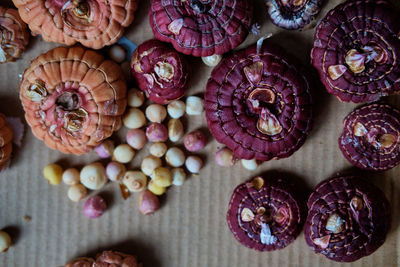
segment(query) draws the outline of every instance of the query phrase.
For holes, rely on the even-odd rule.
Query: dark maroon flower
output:
[[[214,69],[208,82],[205,97],[206,118],[211,132],[218,142],[225,144],[233,151],[236,157],[244,159],[255,159],[263,161],[287,157],[294,153],[303,144],[310,129],[312,114],[310,88],[307,80],[302,71],[297,68],[299,63],[292,57],[288,55],[279,47],[265,44],[261,46],[259,41],[259,48],[254,45],[246,49],[241,50],[226,58]]]
[[[386,0],[366,0],[362,1],[348,1],[331,10],[317,27],[314,38],[314,46],[311,53],[312,63],[319,73],[321,80],[328,92],[334,95],[341,101],[358,103],[378,100],[382,96],[389,95],[400,91],[400,65],[398,59],[400,55],[400,27],[399,12]]]
[[[341,176],[339,175],[322,182],[315,188],[308,201],[308,207],[309,211],[305,226],[305,238],[307,243],[316,253],[320,253],[332,260],[342,262],[350,262],[355,261],[376,251],[384,242],[391,223],[390,206],[383,192],[373,185],[356,176]]]
[[[183,96],[188,88],[188,81],[191,73],[191,69],[185,57],[158,40],[149,40],[138,46],[133,55],[131,61],[132,72],[137,82],[140,89],[146,93],[147,97],[151,99],[154,103],[164,104],[168,103]]]
[[[374,171],[382,171],[390,169],[394,167],[400,163],[400,111],[388,105],[380,104],[371,104],[356,109],[347,116],[344,121],[344,129],[342,134],[339,139],[339,146],[343,154],[349,162],[359,168]]]
[[[227,219],[228,225],[237,240],[246,247],[261,251],[270,251],[284,248],[296,239],[302,228],[306,212],[305,207],[305,202],[299,196],[294,185],[289,183],[285,179],[259,177],[255,177],[240,185],[235,189],[231,198],[227,214]]]
[[[325,0],[265,0],[268,8],[268,12],[272,22],[276,25],[285,29],[294,30],[302,28],[310,23],[313,18],[318,14],[324,1]]]
[[[214,54],[222,54],[238,46],[246,37],[252,24],[253,8],[253,1],[243,0],[196,0],[174,1],[151,0],[151,7],[149,11],[150,24],[156,38],[163,41],[172,43],[176,50],[182,53],[199,57],[210,56]]]

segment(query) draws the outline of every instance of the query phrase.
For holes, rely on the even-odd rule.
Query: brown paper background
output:
[[[277,161],[265,162],[254,172],[247,171],[239,164],[231,168],[219,168],[214,161],[214,153],[220,145],[211,139],[205,150],[200,153],[206,163],[199,176],[191,177],[182,187],[171,187],[163,198],[162,208],[153,216],[142,216],[137,207],[138,194],[134,195],[124,202],[116,184],[109,183],[101,192],[109,204],[109,210],[99,219],[87,219],[82,212],[83,202],[73,203],[67,197],[67,186],[63,184],[56,186],[48,185],[42,176],[42,169],[47,163],[58,162],[65,168],[74,166],[79,167],[98,159],[94,152],[83,156],[72,156],[48,149],[42,142],[36,139],[28,128],[21,148],[15,147],[11,167],[0,174],[0,228],[5,228],[12,235],[13,244],[7,253],[0,254],[0,266],[61,266],[77,256],[93,255],[104,249],[116,249],[136,254],[146,266],[182,266],[186,267],[199,266],[322,266],[326,267],[340,265],[312,252],[305,243],[303,233],[293,243],[281,251],[260,253],[243,247],[234,239],[225,222],[225,214],[232,191],[240,183],[251,177],[261,173],[292,176],[302,180],[310,189],[319,182],[340,171],[353,170],[367,177],[382,189],[392,204],[393,224],[384,245],[373,254],[347,266],[399,266],[399,215],[400,167],[376,175],[354,170],[342,155],[337,145],[337,139],[340,134],[342,119],[357,105],[340,102],[320,87],[314,87],[313,91],[315,114],[314,128],[304,146],[290,158]],[[31,39],[30,47],[17,62],[0,65],[0,111],[9,116],[24,117],[18,97],[19,76],[36,56],[58,45],[45,42],[36,37]],[[291,32],[275,27],[266,19],[263,0],[256,0],[256,20],[262,24],[262,34],[272,32],[273,36],[269,42],[279,43],[307,64],[312,43],[313,29]],[[153,36],[148,21],[148,1],[142,1],[133,24],[125,34],[134,42],[139,44]],[[205,66],[199,59],[191,58],[194,66],[194,73],[188,94],[203,93],[211,68]],[[189,131],[206,125],[203,113],[201,120],[196,117],[186,117],[185,124]],[[134,159],[128,168],[135,169],[140,165],[140,159],[148,153],[145,147]],[[326,3],[317,21],[339,2],[330,0]],[[393,96],[384,99],[400,108],[400,96]],[[257,38],[253,34],[239,47],[244,47],[255,42]],[[12,6],[11,0],[1,0],[1,5]],[[24,220],[24,215],[31,216],[32,220]]]

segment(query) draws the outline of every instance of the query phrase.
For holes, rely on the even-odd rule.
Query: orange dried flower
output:
[[[103,56],[93,51],[79,47],[66,48],[58,47],[41,55],[32,62],[30,67],[25,70],[20,87],[20,96],[25,112],[25,117],[35,136],[43,141],[51,148],[66,153],[82,154],[97,146],[121,126],[121,118],[126,106],[126,83],[121,69],[117,64],[109,60],[105,60]]]
[[[0,112],[0,171],[1,171],[10,157],[11,156],[12,148],[12,143],[13,133],[6,121],[6,117],[2,114]]]
[[[123,34],[124,28],[130,25],[134,18],[134,12],[137,8],[139,0],[39,0],[12,0],[17,7],[21,17],[29,26],[32,31],[38,34],[41,34],[44,40],[68,45],[72,45],[78,42],[85,46],[96,49],[115,43]]]
[[[25,24],[21,19],[16,9],[7,9],[0,6],[0,63],[10,62],[20,57],[21,54],[25,49],[28,44],[29,40],[29,36],[27,28]]]

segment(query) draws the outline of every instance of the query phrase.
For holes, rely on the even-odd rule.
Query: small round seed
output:
[[[100,158],[109,158],[113,154],[114,146],[114,142],[111,140],[108,139],[104,141],[101,144],[96,147],[95,146],[95,151]]]
[[[168,104],[167,109],[168,113],[171,118],[177,119],[183,116],[185,112],[186,108],[186,106],[184,102],[180,100],[175,100]]]
[[[121,144],[116,147],[113,154],[113,160],[114,160],[121,163],[126,163],[130,162],[133,158],[135,154],[134,150],[127,144]]]
[[[176,142],[182,138],[184,134],[184,129],[183,125],[179,119],[170,119],[168,123],[168,136],[171,142]]]
[[[176,147],[172,147],[167,150],[165,158],[167,163],[171,166],[174,167],[179,167],[184,165],[185,161],[185,157],[184,152],[180,149]]]
[[[106,174],[109,180],[113,182],[118,182],[122,179],[124,174],[126,170],[126,167],[122,164],[118,162],[112,161],[108,163],[106,167]]]
[[[62,175],[62,180],[65,184],[70,185],[75,185],[79,183],[80,177],[79,171],[75,168],[69,168],[65,170]]]
[[[107,207],[104,199],[98,195],[96,195],[87,199],[87,200],[84,205],[83,211],[86,216],[90,218],[96,218],[101,216],[105,211]]]
[[[152,179],[148,184],[148,190],[152,192],[153,194],[157,195],[161,195],[165,193],[166,189],[166,187],[162,187],[157,185]]]
[[[205,135],[202,131],[198,130],[197,130],[187,134],[184,139],[184,145],[187,150],[193,152],[201,150],[206,146],[207,140]]]
[[[135,129],[140,128],[146,124],[146,119],[144,114],[140,109],[136,108],[131,108],[124,114],[123,118],[123,122],[126,127],[130,129]]]
[[[200,157],[196,156],[190,156],[186,159],[185,164],[185,165],[188,171],[195,174],[199,173],[199,172],[203,165],[203,162]]]
[[[241,162],[243,167],[248,170],[256,170],[258,166],[258,164],[257,160],[253,159],[249,160],[242,159]]]
[[[180,186],[185,182],[186,178],[186,174],[184,170],[185,169],[179,168],[173,168],[171,171],[172,177],[173,179],[172,184],[176,186]]]
[[[72,186],[68,189],[68,190],[67,194],[69,199],[72,201],[77,202],[83,199],[87,196],[87,189],[81,184],[77,184]]]
[[[147,182],[147,178],[143,172],[137,171],[127,171],[124,176],[122,182],[127,188],[130,192],[137,192],[142,191],[146,188]]]
[[[167,168],[163,167],[159,167],[155,169],[151,175],[152,181],[154,181],[155,184],[161,187],[167,187],[172,185],[172,176],[171,171]]]
[[[142,214],[147,215],[153,214],[156,211],[160,208],[160,203],[158,198],[155,194],[148,190],[146,190],[142,192],[139,198],[139,210]]]
[[[142,149],[145,145],[147,141],[146,135],[143,129],[132,129],[128,131],[126,135],[126,142],[133,148],[137,150],[138,150]]]
[[[202,57],[202,60],[204,64],[210,67],[213,67],[218,65],[222,58],[222,56],[221,55],[217,55],[215,54],[210,56],[204,57]]]
[[[0,231],[0,253],[5,252],[6,252],[11,245],[11,238],[9,234],[4,231]]]
[[[127,98],[128,106],[136,108],[142,106],[145,100],[145,97],[143,92],[135,88],[131,88],[133,89],[128,90]]]
[[[148,106],[145,111],[146,117],[149,121],[153,122],[160,123],[166,118],[167,114],[166,108],[163,106],[159,104],[152,104]]]
[[[159,158],[163,156],[166,153],[167,149],[167,145],[164,143],[157,142],[157,143],[152,144],[149,149],[150,154],[154,156]]]
[[[199,97],[195,96],[188,96],[186,100],[186,113],[189,115],[201,115],[203,111],[204,108],[203,103],[203,99]]]
[[[63,170],[61,166],[57,164],[48,164],[48,165],[44,167],[43,172],[44,177],[48,182],[49,184],[54,185],[58,185],[62,180],[62,178]]]
[[[224,147],[216,152],[215,157],[215,159],[218,165],[224,167],[234,166],[236,160],[234,156],[232,151],[228,148]]]
[[[114,45],[110,48],[109,53],[109,57],[113,60],[118,63],[122,63],[126,58],[126,52],[124,48],[119,45]]]
[[[162,164],[161,159],[157,157],[151,155],[144,158],[141,164],[141,168],[142,172],[148,176],[149,176],[153,173],[154,169],[161,166]]]
[[[102,188],[106,184],[107,180],[105,169],[100,163],[93,163],[83,167],[83,168],[80,173],[80,182],[87,188],[93,190],[98,190]]]
[[[158,123],[151,123],[146,129],[146,133],[147,139],[151,142],[165,142],[168,138],[168,131],[164,124]]]

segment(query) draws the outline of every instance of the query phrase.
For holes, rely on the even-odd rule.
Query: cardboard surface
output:
[[[400,167],[378,174],[363,173],[352,168],[342,155],[337,145],[343,118],[357,105],[346,103],[340,103],[335,97],[328,95],[322,87],[314,87],[313,92],[315,107],[315,121],[313,130],[303,147],[290,158],[263,163],[255,172],[247,171],[238,164],[232,168],[221,168],[214,163],[214,153],[220,145],[211,139],[205,150],[200,153],[206,163],[199,176],[191,177],[182,187],[171,187],[162,199],[162,208],[153,216],[142,216],[137,209],[138,194],[134,194],[127,200],[122,199],[117,184],[109,183],[101,192],[109,204],[108,211],[99,219],[87,219],[82,212],[83,202],[73,203],[67,197],[68,186],[62,184],[52,187],[42,178],[42,169],[47,163],[58,162],[64,167],[81,167],[98,159],[94,152],[83,156],[72,156],[48,149],[42,141],[36,140],[28,128],[21,148],[15,147],[11,167],[0,174],[0,228],[5,228],[12,236],[14,243],[7,253],[0,254],[0,266],[33,266],[48,267],[61,266],[78,256],[93,255],[104,249],[117,249],[137,255],[146,266],[178,267],[211,266],[225,267],[242,266],[336,266],[340,265],[312,252],[305,243],[303,233],[294,242],[282,251],[260,253],[241,246],[234,238],[227,226],[225,216],[231,193],[236,186],[249,178],[261,173],[293,176],[304,181],[310,189],[319,182],[338,172],[350,169],[367,176],[384,191],[392,206],[393,223],[384,245],[373,254],[347,266],[399,266],[400,243],[399,216]],[[38,37],[33,37],[28,49],[17,62],[0,65],[0,111],[8,116],[24,117],[18,96],[19,76],[34,57],[58,45],[44,42]],[[273,26],[265,16],[266,9],[262,0],[256,0],[257,5],[255,18],[262,26],[262,35],[272,31],[273,37],[268,41],[279,43],[302,60],[305,64],[309,62],[309,54],[312,44],[313,29],[291,32]],[[148,1],[142,1],[133,24],[125,35],[137,44],[153,37],[148,21]],[[188,95],[204,92],[211,69],[203,64],[200,59],[190,58],[195,67]],[[188,117],[184,120],[187,131],[206,126],[204,114],[199,118]],[[129,169],[139,168],[141,158],[149,152],[145,147],[129,165]],[[325,5],[317,21],[339,2],[330,0]],[[393,96],[383,100],[400,107],[400,96]],[[240,48],[254,43],[258,38],[251,34]],[[12,6],[11,0],[1,0],[1,5]],[[121,130],[120,137],[127,130]]]

